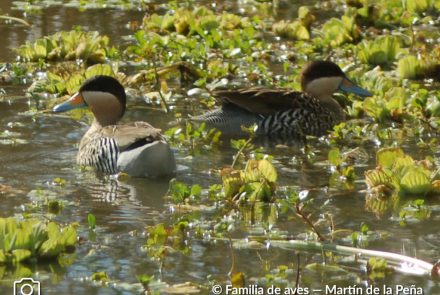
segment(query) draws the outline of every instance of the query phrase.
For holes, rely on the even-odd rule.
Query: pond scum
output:
[[[309,138],[303,149],[304,158],[314,162],[313,144],[321,140],[331,147],[324,165],[332,171],[327,186],[338,191],[353,191],[355,182],[362,181],[367,184],[365,210],[381,218],[390,217],[402,226],[432,219],[432,209],[425,200],[440,198],[439,132],[440,128],[440,31],[440,0],[388,0],[378,1],[356,0],[332,0],[298,8],[297,19],[276,21],[276,10],[288,2],[274,1],[248,1],[238,14],[214,5],[198,5],[193,1],[174,1],[164,4],[146,4],[142,1],[106,1],[106,7],[129,9],[139,8],[149,11],[130,37],[131,43],[124,48],[115,47],[110,39],[99,32],[86,32],[80,27],[27,42],[16,49],[18,61],[3,65],[1,75],[3,83],[25,83],[30,76],[34,82],[26,89],[30,97],[43,100],[48,110],[66,96],[75,93],[86,78],[101,74],[117,77],[131,91],[139,93],[148,89],[149,102],[169,112],[178,99],[169,81],[187,89],[187,95],[204,111],[215,106],[210,91],[226,85],[261,85],[299,89],[299,70],[307,60],[331,59],[340,65],[356,83],[370,90],[375,95],[360,101],[355,97],[337,96],[351,119],[336,126],[328,135],[320,139]],[[325,264],[314,263],[304,266],[309,272],[344,273],[353,271],[343,263],[343,255],[360,255],[357,264],[366,264],[366,275],[372,284],[397,271],[415,273],[439,279],[439,266],[401,255],[364,249],[377,233],[365,224],[359,224],[359,231],[338,230],[327,208],[316,205],[313,198],[304,198],[297,187],[279,185],[276,160],[254,141],[251,127],[248,138],[231,140],[231,145],[236,151],[229,167],[211,167],[218,175],[218,182],[208,187],[171,180],[166,198],[171,209],[170,224],[158,224],[147,229],[147,238],[142,248],[161,270],[167,258],[177,252],[188,256],[194,241],[230,244],[232,270],[224,275],[234,287],[248,286],[249,279],[233,261],[240,251],[273,248],[317,252],[329,258]],[[92,215],[87,216],[88,223],[60,225],[53,220],[69,204],[44,198],[37,204],[26,204],[28,210],[16,217],[0,218],[0,279],[6,281],[33,274],[27,263],[57,263],[64,266],[74,263],[74,253],[84,239],[95,239],[96,218]],[[221,147],[221,133],[202,125],[198,126],[182,123],[164,133],[181,154],[199,155]],[[215,283],[227,284],[213,279],[170,286],[155,276],[138,275],[138,288],[157,294],[164,292],[178,294],[207,293]],[[300,287],[308,283],[300,280],[301,269],[298,263],[295,269],[287,265],[280,265],[253,281],[262,286]],[[270,229],[281,219],[299,218],[306,225],[302,241]],[[355,164],[364,157],[361,146],[369,143],[382,147],[376,153],[376,167],[371,167],[362,175],[357,175]],[[54,4],[52,0],[14,1],[15,7],[31,13]],[[265,227],[264,234],[253,234],[247,227],[246,239],[232,238],[241,222]],[[418,147],[430,155],[424,158],[407,154],[400,147],[406,138],[413,138]],[[103,1],[65,1],[83,9],[104,7]],[[115,282],[103,270],[89,278],[106,286]],[[85,113],[73,112],[74,118],[91,117]],[[333,17],[322,19],[321,11],[332,12]],[[142,70],[131,73],[127,64],[135,65]],[[47,214],[37,214],[36,206],[48,210]],[[62,187],[65,181],[56,178],[53,183]],[[35,110],[34,115],[46,115],[44,111]],[[411,266],[409,270],[402,267],[405,263]]]

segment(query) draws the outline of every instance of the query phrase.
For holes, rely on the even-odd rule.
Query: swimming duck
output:
[[[230,90],[215,90],[213,95],[222,106],[199,116],[191,117],[192,121],[204,122],[228,135],[242,134],[241,125],[249,126],[255,124],[257,125],[257,135],[271,135],[292,138],[302,138],[306,135],[320,136],[325,134],[340,122],[345,120],[345,114],[341,106],[331,95],[338,90],[357,94],[364,97],[373,95],[368,91],[358,86],[349,80],[339,66],[330,61],[319,60],[306,64],[301,73],[301,82],[302,92],[295,91],[283,88],[273,89],[258,87]]]
[[[114,77],[99,75],[86,80],[77,93],[68,100],[53,107],[53,112],[62,112],[78,108],[89,107],[94,115],[94,120],[91,126],[80,141],[77,157],[77,164],[95,167],[98,171],[110,174],[115,174],[119,172],[124,172],[132,176],[140,177],[169,175],[175,171],[176,167],[174,156],[169,146],[160,132],[161,130],[155,128],[148,123],[140,121],[129,123],[118,123],[124,114],[126,107],[126,95],[123,87]]]

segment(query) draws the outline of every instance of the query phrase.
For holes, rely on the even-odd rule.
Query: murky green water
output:
[[[29,112],[32,108],[44,109],[44,104],[37,105],[35,101],[25,97],[25,86],[1,85],[6,94],[0,97],[0,171],[0,197],[0,216],[5,217],[23,211],[21,204],[40,201],[34,192],[39,189],[47,195],[52,195],[67,202],[64,211],[54,219],[60,222],[77,222],[85,224],[88,212],[96,216],[98,225],[96,241],[87,240],[78,247],[75,263],[66,267],[40,264],[28,266],[37,273],[42,285],[43,294],[137,294],[137,289],[130,291],[121,285],[137,283],[136,276],[142,274],[154,275],[171,284],[187,282],[204,283],[208,276],[220,281],[226,281],[232,263],[228,243],[193,241],[191,255],[172,254],[167,257],[161,274],[156,262],[150,260],[140,249],[145,241],[144,229],[148,226],[172,220],[164,195],[168,188],[168,180],[131,179],[118,181],[97,176],[92,172],[82,171],[75,165],[76,145],[88,127],[68,117],[42,113],[34,114]],[[400,253],[433,262],[440,257],[439,215],[440,199],[427,199],[428,204],[436,205],[429,220],[402,227],[395,221],[384,218],[380,219],[365,210],[365,184],[359,180],[352,192],[341,193],[327,187],[330,174],[327,166],[308,164],[300,148],[265,150],[275,156],[281,185],[293,185],[304,191],[309,189],[318,204],[328,203],[326,208],[331,211],[337,228],[355,230],[365,221],[371,229],[383,231],[386,238],[370,242],[368,248]],[[52,7],[30,17],[31,28],[0,24],[1,61],[12,61],[16,57],[12,49],[27,41],[78,25],[109,35],[114,44],[123,44],[122,36],[129,34],[126,23],[135,20],[141,21],[144,12],[105,10],[80,12],[74,8]],[[218,151],[192,158],[180,151],[175,151],[179,168],[176,178],[189,183],[198,183],[205,186],[219,182],[218,176],[209,173],[209,169],[230,165],[233,152],[227,143]],[[250,278],[262,276],[266,271],[263,267],[275,268],[280,264],[296,264],[296,253],[271,248],[269,251],[236,250],[236,266]],[[304,272],[305,284],[313,288],[323,288],[325,284],[367,285],[366,275],[353,262],[354,274],[330,275]],[[168,129],[168,122],[175,120],[173,115],[145,108],[145,104],[140,97],[130,97],[130,104],[124,120],[145,120],[162,129]],[[426,278],[396,274],[388,276],[382,283],[386,285],[406,284],[422,287],[426,294],[440,294],[439,285]],[[293,237],[306,231],[304,223],[297,219],[280,219],[274,229],[287,231]],[[121,283],[108,287],[95,286],[85,279],[97,271],[106,271],[111,279]],[[368,162],[356,165],[357,175],[374,166],[376,145],[363,146],[368,155]],[[325,143],[314,142],[317,164],[327,158],[328,148]],[[310,253],[301,253],[301,260],[304,264],[324,261],[323,256]],[[403,146],[408,153],[418,158],[422,155],[414,143],[409,141]],[[0,283],[0,294],[12,294],[12,281]],[[280,10],[280,17],[287,17],[297,11],[296,5]],[[11,1],[0,2],[0,11],[10,12]],[[58,176],[68,181],[62,188],[51,182]],[[190,108],[185,101],[175,107],[181,110]],[[80,232],[81,236],[87,237],[88,232]],[[19,12],[11,12],[14,16],[21,16]]]

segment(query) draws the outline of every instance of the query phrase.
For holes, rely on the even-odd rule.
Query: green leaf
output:
[[[328,155],[328,159],[330,163],[334,166],[338,166],[342,164],[342,160],[340,152],[341,151],[337,148],[333,148],[329,151]]]
[[[48,237],[46,226],[43,222],[36,222],[32,227],[31,243],[32,247],[31,251],[32,251],[34,255],[35,253],[47,239]]]
[[[190,191],[191,196],[198,196],[200,195],[202,191],[202,187],[200,185],[196,184],[191,187],[191,193]]]
[[[103,272],[96,272],[92,274],[90,278],[91,278],[92,281],[109,282],[109,278],[106,272],[102,271]]]
[[[241,288],[245,286],[245,274],[241,272],[235,272],[234,274],[233,272],[231,279],[231,283],[234,288]]]
[[[140,274],[142,275],[138,275],[137,278],[140,283],[145,286],[148,286],[150,282],[154,279],[154,276],[146,275],[148,274]]]
[[[430,5],[430,2],[432,1],[424,0],[416,0],[418,1],[412,0],[405,0],[405,4],[407,11],[415,13],[422,13],[427,11]]]
[[[65,86],[67,94],[72,95],[78,91],[81,85],[84,81],[85,79],[82,74],[77,73],[73,73],[65,83]]]
[[[267,160],[263,159],[258,161],[258,169],[265,179],[269,181],[270,182],[275,183],[277,180],[277,172],[272,163]]]
[[[16,241],[14,247],[16,249],[31,249],[31,243],[32,227],[26,227],[26,226],[22,228],[16,230]]]
[[[420,71],[421,65],[421,64],[418,58],[412,55],[409,55],[402,58],[398,61],[397,69],[397,73],[398,73],[400,78],[407,79],[415,79],[418,75]]]
[[[271,190],[267,183],[256,182],[252,182],[250,183],[246,183],[245,185],[245,189],[247,200],[251,202],[259,201],[266,202],[270,201],[272,195]]]
[[[406,173],[408,169],[414,167],[415,163],[414,159],[410,156],[409,155],[405,155],[402,157],[396,158],[393,165],[391,169],[393,172],[394,176],[398,177],[400,179]]]
[[[96,218],[93,214],[89,213],[87,217],[89,228],[93,230],[94,228],[95,230],[96,224]]]
[[[103,75],[115,77],[115,74],[111,66],[107,64],[97,64],[87,68],[85,75],[86,79],[99,75]]]
[[[43,257],[49,258],[58,256],[65,248],[58,238],[54,238],[56,239],[49,239],[44,242],[41,246],[38,252],[39,255]]]
[[[5,264],[7,261],[7,256],[6,258],[4,250],[0,250],[0,265],[3,264]]]
[[[359,59],[363,62],[367,64],[374,65],[380,65],[387,64],[397,59],[397,55],[400,51],[400,41],[397,37],[388,35],[386,36],[381,36],[377,38],[370,41],[364,41],[358,45],[357,50],[357,54]]]
[[[431,182],[429,177],[424,169],[419,167],[415,167],[406,173],[402,178],[400,184],[401,188],[404,193],[411,194],[425,194],[429,192],[431,188]]]
[[[30,251],[26,249],[17,249],[12,251],[13,258],[13,262],[16,263],[24,261],[31,257],[32,254],[31,251]]]
[[[376,168],[378,169],[370,170],[366,171],[365,174],[366,182],[368,187],[371,188],[381,185],[384,185],[389,187],[393,187],[393,183],[392,179],[389,174],[382,169]]]
[[[224,193],[226,198],[231,198],[233,197],[239,192],[240,188],[243,184],[243,174],[241,171],[229,170],[223,170],[222,173],[222,180]]]
[[[381,148],[376,154],[376,161],[377,165],[379,165],[385,168],[391,168],[398,157],[399,158],[404,157],[404,153],[402,149],[398,148]]]
[[[60,241],[65,246],[72,246],[76,245],[77,239],[77,232],[75,227],[71,225],[63,229],[62,235]]]
[[[273,24],[272,30],[278,35],[282,37],[297,40],[309,40],[310,38],[310,34],[307,28],[308,27],[305,27],[301,21],[300,21],[287,22],[283,20],[281,21]]]
[[[59,225],[54,222],[49,222],[46,228],[48,233],[48,238],[51,239],[58,239],[56,238],[60,237],[60,229]]]

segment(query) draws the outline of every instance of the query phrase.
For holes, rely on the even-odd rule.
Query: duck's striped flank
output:
[[[89,137],[86,142],[84,142],[78,161],[80,165],[90,166],[94,166],[99,171],[110,174],[114,174],[118,172],[117,167],[117,162],[119,150],[116,140],[112,138],[102,137],[98,136],[94,137]]]

